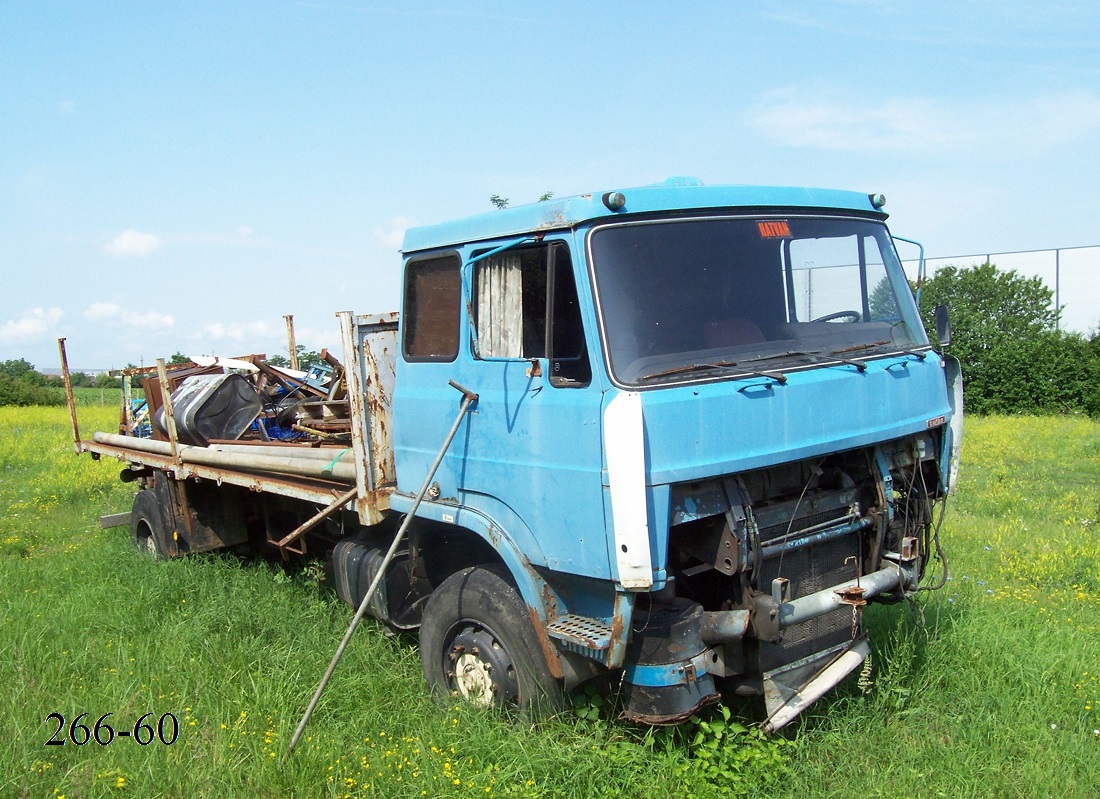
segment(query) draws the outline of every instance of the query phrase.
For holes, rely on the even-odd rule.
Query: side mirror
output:
[[[946,306],[941,304],[935,307],[934,311],[935,321],[936,336],[941,348],[945,348],[949,346],[951,342],[951,325],[948,310]]]

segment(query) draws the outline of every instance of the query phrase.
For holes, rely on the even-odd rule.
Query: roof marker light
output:
[[[869,197],[872,206],[877,209],[881,209],[886,203],[885,195],[880,193],[876,194],[870,194]]]
[[[626,199],[624,194],[620,192],[608,192],[602,195],[603,204],[611,211],[618,211],[624,208],[626,203]]]

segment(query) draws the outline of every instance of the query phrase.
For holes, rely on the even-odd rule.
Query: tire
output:
[[[163,519],[162,509],[153,490],[142,490],[135,497],[131,513],[130,526],[131,540],[136,552],[159,560],[166,560],[170,558],[168,531]]]
[[[435,693],[485,707],[516,709],[526,714],[559,709],[564,701],[562,687],[550,672],[525,605],[514,586],[502,575],[503,571],[490,566],[478,566],[464,569],[450,576],[433,592],[424,609],[420,633],[420,655],[425,680]]]

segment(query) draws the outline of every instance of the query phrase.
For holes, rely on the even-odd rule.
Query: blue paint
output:
[[[526,572],[518,580],[523,597],[548,623],[556,614],[573,613],[611,623],[634,604],[616,600],[616,552],[602,431],[603,410],[627,383],[642,395],[653,591],[663,589],[668,578],[669,524],[674,513],[682,522],[709,514],[689,492],[673,507],[673,485],[710,480],[926,433],[931,420],[952,420],[942,360],[930,351],[907,288],[892,324],[907,325],[908,336],[899,347],[813,357],[786,364],[762,364],[757,369],[786,377],[704,370],[643,383],[644,369],[625,381],[608,366],[609,336],[596,294],[589,233],[600,226],[715,212],[734,214],[749,209],[767,218],[803,214],[852,218],[865,227],[878,227],[885,218],[865,194],[820,189],[703,185],[679,178],[663,185],[622,189],[626,207],[614,212],[602,203],[603,192],[543,202],[407,231],[403,250],[407,258],[454,252],[461,258],[464,296],[458,307],[459,352],[454,362],[398,361],[393,403],[395,461],[398,486],[391,506],[406,510],[455,414],[460,398],[447,382],[452,379],[480,395],[437,472],[441,500],[421,506],[421,515],[466,525],[501,550],[508,567]],[[476,358],[471,343],[476,295],[474,275],[491,261],[491,252],[524,253],[552,241],[567,248],[592,378],[585,384],[563,385],[550,381],[556,364],[544,354],[531,358]],[[892,251],[885,266],[896,295],[905,278]],[[823,338],[845,328],[812,321]],[[644,673],[657,685],[668,685],[673,675]]]

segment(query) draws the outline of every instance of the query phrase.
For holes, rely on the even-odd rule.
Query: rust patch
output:
[[[557,649],[550,638],[536,608],[528,606],[529,617],[535,632],[538,643],[543,652],[550,673],[557,679],[564,679],[564,672]]]
[[[556,598],[553,591],[548,583],[544,582],[541,593],[546,612],[547,617],[552,618],[556,618],[560,612],[558,607]]]
[[[864,597],[864,590],[861,586],[855,585],[836,591],[842,603],[857,607],[861,607],[867,604],[867,600]]]
[[[619,613],[615,613],[612,619],[610,641],[610,648],[615,647],[622,638],[624,631],[624,626],[623,615]]]

